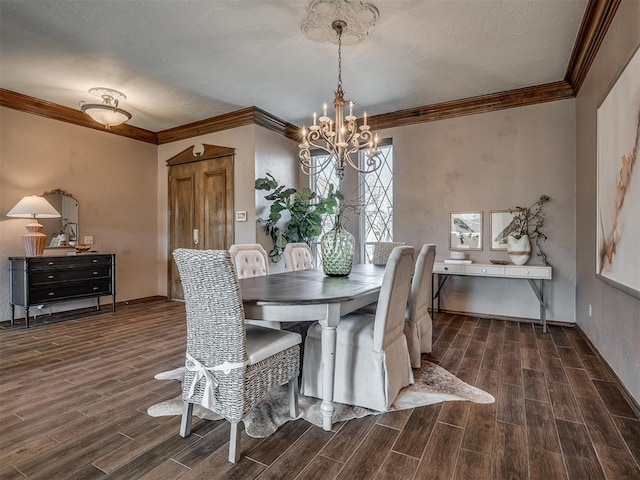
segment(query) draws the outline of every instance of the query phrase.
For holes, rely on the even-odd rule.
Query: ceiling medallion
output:
[[[301,26],[301,30],[305,37],[313,41],[337,43],[338,39],[333,24],[337,18],[346,24],[341,35],[341,41],[343,45],[354,45],[363,41],[367,36],[370,30],[376,23],[379,17],[379,12],[375,5],[358,1],[340,0],[313,0],[308,7],[308,16]]]

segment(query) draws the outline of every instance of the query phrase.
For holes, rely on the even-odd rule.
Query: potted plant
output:
[[[329,191],[326,198],[321,197],[306,186],[301,191],[281,185],[273,176],[267,173],[265,177],[255,179],[255,189],[270,191],[264,198],[272,202],[268,218],[257,219],[264,227],[265,232],[272,238],[273,247],[268,254],[275,264],[280,261],[286,243],[303,242],[309,244],[322,233],[323,214],[333,214],[336,208],[338,200],[342,198],[341,192],[334,190],[333,184],[329,186]],[[289,218],[286,224],[282,226],[283,214],[288,214]]]
[[[544,264],[549,265],[548,258],[541,245],[548,237],[542,232],[545,222],[545,216],[542,210],[544,204],[550,201],[550,197],[546,195],[542,195],[539,199],[528,207],[517,207],[509,210],[514,216],[511,224],[511,228],[508,238],[508,253],[511,259],[515,264],[522,265],[529,259],[531,248],[531,240],[533,240],[538,250],[537,256],[541,257]]]

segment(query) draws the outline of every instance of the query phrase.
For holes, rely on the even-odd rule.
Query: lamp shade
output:
[[[82,111],[87,114],[95,121],[107,127],[119,125],[131,119],[131,115],[127,111],[104,104],[86,104],[81,107]]]
[[[54,218],[61,217],[60,213],[43,197],[34,195],[24,197],[6,214],[8,217],[27,218]]]
[[[23,197],[6,215],[10,217],[25,218],[30,218],[34,219],[25,227],[29,232],[22,237],[26,255],[29,256],[41,256],[44,251],[47,236],[42,231],[43,226],[37,221],[37,218],[52,218],[61,217],[60,213],[43,197],[35,195]]]

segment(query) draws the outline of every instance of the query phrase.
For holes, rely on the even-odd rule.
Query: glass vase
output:
[[[355,246],[355,241],[354,236],[345,229],[342,224],[339,217],[337,217],[333,228],[322,237],[320,242],[321,248],[322,265],[324,272],[327,276],[333,276],[337,277],[346,276],[350,274],[352,268]]]

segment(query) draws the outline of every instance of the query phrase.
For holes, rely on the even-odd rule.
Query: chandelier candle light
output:
[[[364,112],[362,124],[358,126],[357,117],[353,115],[354,101],[348,101],[348,115],[344,116],[346,104],[342,87],[341,64],[341,56],[342,36],[347,26],[346,22],[342,20],[334,20],[331,25],[338,38],[338,83],[334,98],[335,120],[329,117],[326,102],[323,106],[322,116],[318,118],[316,112],[313,113],[313,124],[302,129],[302,141],[299,145],[299,159],[303,172],[309,175],[317,174],[333,164],[341,181],[344,176],[344,171],[347,164],[360,173],[369,173],[378,169],[381,165],[379,143],[378,136],[370,131],[370,127],[367,123],[367,114]],[[329,155],[327,159],[316,165],[312,160],[311,153],[314,149],[322,150]],[[358,166],[357,152],[362,149],[366,149],[366,165],[363,169]],[[355,162],[350,156],[355,153],[356,157]]]

